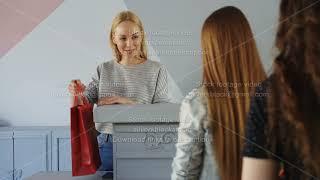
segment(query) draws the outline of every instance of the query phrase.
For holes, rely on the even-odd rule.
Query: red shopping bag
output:
[[[96,136],[96,132],[95,127],[93,120],[93,105],[87,102],[81,103],[79,104],[83,104],[71,108],[71,138],[72,160],[72,176],[78,176],[85,175],[94,174],[100,166],[101,162],[99,154],[98,144]]]

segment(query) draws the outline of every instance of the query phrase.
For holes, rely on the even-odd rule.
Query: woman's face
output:
[[[142,38],[142,34],[139,27],[134,23],[130,21],[125,21],[121,23],[115,28],[115,31],[113,37],[113,43],[115,43],[118,49],[121,54],[122,58],[131,58],[140,55]]]

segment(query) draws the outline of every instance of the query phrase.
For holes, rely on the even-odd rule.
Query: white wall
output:
[[[8,122],[12,125],[45,125],[69,125],[69,100],[67,90],[67,86],[71,79],[78,78],[86,82],[88,82],[97,65],[107,59],[111,59],[112,55],[108,44],[107,33],[113,18],[117,12],[127,9],[121,1],[85,0],[69,0],[63,2],[50,16],[41,23],[25,38],[5,55],[0,61],[0,80],[1,84],[0,103],[0,121]]]
[[[279,1],[275,0],[203,0],[199,1],[193,0],[163,0],[159,1],[141,0],[125,0],[127,7],[138,14],[149,32],[149,40],[164,41],[174,41],[176,42],[187,41],[186,45],[180,46],[152,46],[156,51],[177,50],[190,50],[198,52],[200,49],[200,33],[204,20],[214,11],[224,6],[234,5],[243,11],[247,17],[254,33],[256,37],[257,44],[263,61],[264,67],[269,71],[272,60],[271,48],[272,48],[275,35],[275,25],[277,21]],[[162,54],[159,57],[162,63],[166,64],[179,87],[180,87],[184,95],[199,84],[201,80],[202,71],[201,66],[201,55],[194,56],[184,53],[178,55]],[[158,31],[162,36],[155,35]],[[185,33],[192,35],[178,35]]]
[[[146,30],[149,34],[148,38],[150,42],[149,51],[152,60],[156,60],[166,65],[172,78],[170,82],[171,91],[176,100],[180,101],[184,95],[199,84],[201,77],[201,57],[188,55],[181,53],[177,55],[163,54],[157,55],[154,51],[169,50],[173,51],[186,50],[200,51],[200,29],[205,18],[214,10],[226,5],[235,5],[242,9],[247,16],[255,34],[259,49],[266,69],[270,67],[272,60],[271,50],[274,37],[274,31],[272,27],[277,21],[278,1],[274,0],[265,1],[261,0],[241,0],[236,1],[208,0],[199,1],[191,0],[178,0],[174,1],[166,0],[157,1],[143,0],[127,0],[123,1],[113,0],[69,0],[63,2],[50,16],[41,23],[16,46],[0,59],[0,124],[5,123],[17,126],[50,125],[54,126],[69,125],[69,99],[66,87],[71,79],[79,78],[87,84],[98,63],[112,59],[111,51],[108,45],[108,34],[112,19],[119,11],[127,9],[134,11],[139,15],[143,22]],[[187,42],[187,45],[161,45],[155,43],[178,43],[183,41]],[[178,32],[192,33],[187,36],[177,35]],[[163,35],[154,35],[155,31]]]

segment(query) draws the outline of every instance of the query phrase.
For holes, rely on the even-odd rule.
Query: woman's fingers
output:
[[[75,89],[73,85],[71,84],[70,83],[68,87],[69,93],[74,94],[75,93]]]
[[[75,82],[80,85],[82,84],[80,80],[78,79],[76,79]]]
[[[105,103],[103,104],[114,104],[115,98],[113,97],[107,97],[109,98],[105,98],[103,102]]]
[[[70,81],[72,82],[70,83],[75,83],[75,84],[79,83],[80,85],[81,81],[80,79],[74,79]]]
[[[104,97],[100,99],[98,103],[98,105],[108,105],[117,103],[117,97]]]
[[[114,97],[110,97],[108,100],[109,105],[110,104],[113,104],[120,103],[119,97],[115,96]]]
[[[118,104],[133,104],[133,102],[129,99],[125,97],[117,96],[109,96],[111,97],[106,97],[100,98],[98,102],[98,106],[103,105]]]
[[[86,87],[84,84],[83,85],[79,79],[74,79],[73,81],[72,79],[68,87],[69,92],[73,95],[79,95],[83,93],[85,91]]]
[[[81,89],[83,92],[86,88],[87,87],[83,84],[81,84]]]

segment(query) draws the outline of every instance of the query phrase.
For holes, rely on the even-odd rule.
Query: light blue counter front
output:
[[[157,179],[161,180],[170,179],[171,169],[171,164],[176,151],[175,147],[175,143],[177,139],[177,129],[179,122],[179,112],[180,104],[165,103],[163,104],[133,105],[109,105],[97,107],[94,110],[94,121],[101,123],[113,123],[113,151],[114,157],[113,161],[114,165],[114,179],[128,180],[137,179],[141,180],[144,179],[153,180]]]

